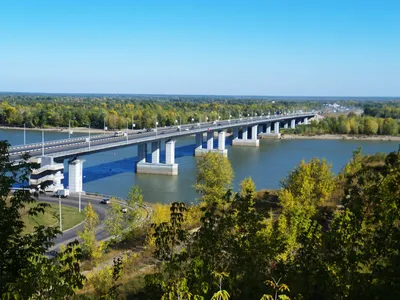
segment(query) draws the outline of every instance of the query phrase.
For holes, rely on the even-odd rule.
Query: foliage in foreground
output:
[[[228,192],[221,198],[202,206],[201,227],[191,236],[182,226],[185,218],[186,208],[183,203],[172,203],[170,221],[155,225],[154,237],[157,245],[155,256],[160,261],[157,273],[147,276],[144,298],[157,299],[276,299],[374,299],[398,299],[400,295],[400,230],[400,154],[389,153],[380,164],[372,164],[356,150],[351,161],[338,176],[333,176],[329,166],[325,161],[313,160],[309,163],[302,163],[283,181],[280,199],[281,208],[279,215],[254,208],[254,185],[247,180],[242,185],[242,190],[238,193]],[[342,195],[338,205],[326,204],[338,195]]]
[[[52,259],[45,255],[52,245],[54,239],[60,232],[58,227],[51,227],[37,226],[31,234],[22,234],[25,226],[21,216],[21,211],[29,204],[33,206],[27,212],[32,216],[44,213],[48,204],[36,202],[29,190],[19,190],[11,193],[12,186],[18,183],[23,184],[27,181],[30,171],[38,165],[29,163],[24,160],[20,163],[15,165],[9,162],[8,143],[0,140],[0,275],[0,292],[3,299],[60,299],[74,294],[74,289],[81,288],[84,277],[80,272],[79,262],[82,255],[81,251],[76,242],[70,244]]]

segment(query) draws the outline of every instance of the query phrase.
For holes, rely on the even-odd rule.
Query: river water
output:
[[[98,153],[84,156],[83,186],[85,191],[94,192],[122,197],[126,197],[131,187],[137,184],[143,189],[144,201],[168,203],[175,201],[194,202],[197,196],[193,187],[196,176],[196,158],[192,156],[196,141],[194,137],[177,138],[176,149],[176,161],[179,165],[179,176],[171,176],[139,174],[134,173],[134,166],[137,159],[137,147],[135,146]],[[308,160],[314,157],[324,158],[331,163],[334,172],[338,172],[350,158],[354,150],[361,146],[364,153],[371,154],[378,152],[389,152],[398,150],[398,142],[390,141],[302,140],[260,140],[260,147],[231,147],[231,141],[227,139],[228,157],[235,172],[234,189],[237,189],[239,183],[246,177],[251,177],[255,183],[257,188],[275,189],[280,187],[280,180],[286,176],[303,159]],[[0,140],[7,139],[11,145],[23,144],[23,131],[17,130],[6,130],[0,129]],[[41,132],[35,131],[27,131],[26,139],[27,143],[41,142]],[[68,138],[68,132],[45,132],[45,140]],[[64,181],[65,186],[69,185],[67,172]],[[72,137],[83,136],[88,134],[73,134]],[[163,161],[163,152],[161,157]]]

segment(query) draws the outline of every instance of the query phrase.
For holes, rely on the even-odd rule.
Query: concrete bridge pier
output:
[[[305,117],[303,123],[305,125],[309,124],[308,123],[308,119],[309,118]]]
[[[239,134],[238,133],[239,129],[238,127],[234,127],[233,129],[232,140],[238,139]]]
[[[271,133],[271,123],[267,123],[266,128],[266,133],[269,134]]]
[[[248,128],[247,126],[243,126],[242,129],[242,140],[247,140],[248,136]]]
[[[255,125],[251,127],[251,139],[248,139],[248,130],[247,126],[243,127],[242,134],[242,139],[235,139],[232,141],[232,145],[235,146],[253,146],[257,147],[259,146],[258,131],[258,125]]]
[[[280,126],[280,122],[278,121],[274,123],[274,132],[275,134],[279,134]]]
[[[291,121],[291,129],[295,129],[296,127],[296,121],[297,120],[293,119]]]
[[[175,163],[175,140],[168,140],[165,145],[165,149],[166,157],[165,163],[160,163],[160,155],[161,141],[155,141],[151,143],[152,153],[151,162],[146,162],[147,150],[147,143],[139,144],[138,147],[138,153],[139,159],[136,165],[136,173],[147,174],[172,175],[178,175],[178,164]]]
[[[68,162],[68,169],[69,187],[70,194],[78,193],[82,193],[83,191],[83,166],[84,160],[76,159]]]
[[[258,125],[257,134],[259,134],[264,132],[264,124],[260,124]]]
[[[225,139],[226,135],[225,131],[222,131],[218,132],[218,148],[214,150],[214,131],[208,131],[207,134],[207,148],[205,149],[201,147],[196,147],[195,152],[195,156],[201,156],[207,153],[208,152],[214,152],[224,155],[222,156],[227,156],[227,150],[225,146]],[[197,141],[197,136],[196,139]]]
[[[288,123],[286,120],[284,123],[284,128],[287,129],[289,124]]]

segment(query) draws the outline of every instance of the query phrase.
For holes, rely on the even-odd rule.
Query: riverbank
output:
[[[280,139],[293,140],[297,139],[318,140],[353,140],[376,141],[400,141],[400,136],[375,135],[361,135],[339,134],[332,134],[310,135],[287,134],[286,134],[282,134]]]

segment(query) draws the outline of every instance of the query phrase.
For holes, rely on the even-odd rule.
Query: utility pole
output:
[[[60,226],[60,230],[62,233],[62,214],[61,201],[61,197],[60,195],[58,196],[59,200],[59,210]]]

